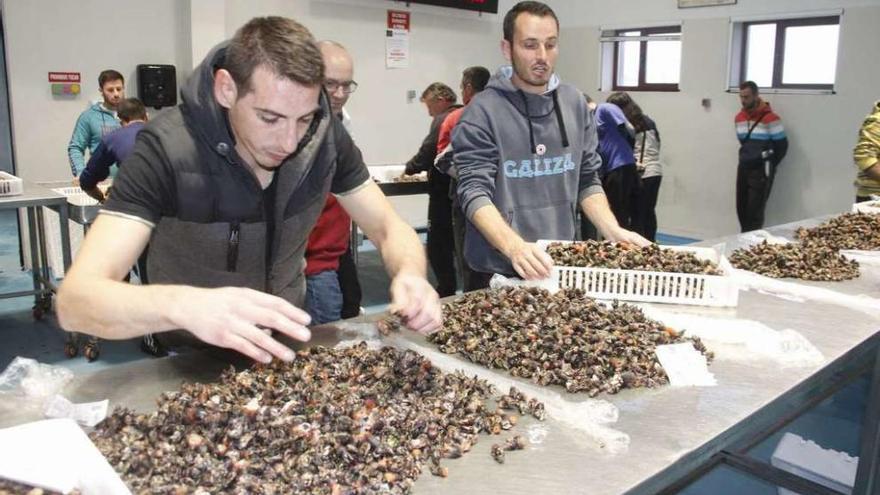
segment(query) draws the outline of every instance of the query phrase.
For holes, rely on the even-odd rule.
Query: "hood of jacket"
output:
[[[116,119],[116,111],[108,109],[104,107],[103,102],[96,102],[89,107],[89,111],[95,112],[109,116],[111,118]]]
[[[225,109],[218,104],[214,97],[213,90],[214,74],[217,69],[222,68],[228,45],[227,41],[214,47],[199,66],[195,70],[181,89],[181,97],[186,114],[199,124],[194,127],[200,138],[204,140],[223,155],[236,144],[229,127]]]
[[[563,147],[569,147],[568,137],[558,101],[557,91],[560,85],[560,80],[555,71],[551,76],[545,93],[537,94],[526,92],[514,85],[512,79],[514,71],[512,66],[501,66],[488,83],[486,89],[497,92],[507,100],[528,123],[530,148],[533,152],[537,152],[537,145],[532,120],[544,118],[555,112],[561,142]]]

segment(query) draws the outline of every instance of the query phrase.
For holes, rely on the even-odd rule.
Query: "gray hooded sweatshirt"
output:
[[[453,132],[452,144],[459,173],[458,193],[461,206],[469,220],[465,238],[465,257],[471,268],[479,272],[515,275],[509,260],[489,243],[471,222],[475,211],[488,204],[493,204],[512,228],[529,243],[540,239],[575,240],[578,206],[583,198],[603,191],[598,175],[602,160],[597,152],[597,137],[595,121],[581,92],[571,85],[561,84],[554,73],[545,93],[538,95],[521,91],[511,83],[512,66],[501,67],[490,80],[486,88],[469,103]]]

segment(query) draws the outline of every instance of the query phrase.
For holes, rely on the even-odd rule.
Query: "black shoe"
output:
[[[169,354],[167,350],[158,340],[154,338],[153,334],[145,334],[142,339],[140,345],[141,350],[145,353],[157,357],[165,357]]]

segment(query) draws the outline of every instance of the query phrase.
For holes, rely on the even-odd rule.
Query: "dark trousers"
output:
[[[599,237],[598,232],[596,228],[581,210],[580,215],[581,222],[580,223],[580,239],[585,241],[588,240],[594,240],[598,241]]]
[[[343,301],[341,313],[341,318],[345,319],[359,316],[362,297],[362,292],[357,273],[357,268],[352,255],[351,246],[349,243],[349,247],[345,254],[340,257],[337,274]]]
[[[453,204],[453,232],[455,251],[455,259],[457,268],[462,280],[462,285],[466,290],[471,284],[471,279],[473,272],[467,263],[464,258],[464,240],[466,229],[467,220],[462,210],[457,205]]]
[[[455,245],[453,232],[452,209],[452,202],[448,195],[450,182],[448,176],[438,173],[434,175],[445,177],[445,180],[440,177],[436,177],[429,186],[427,253],[430,264],[437,280],[437,293],[442,297],[454,295],[457,287],[455,268]]]
[[[472,271],[470,278],[470,285],[465,287],[465,291],[468,292],[476,290],[485,289],[489,287],[489,283],[491,279],[494,274],[474,271]]]
[[[608,173],[603,179],[602,184],[612,212],[616,218],[618,223],[622,228],[630,229],[632,223],[631,219],[634,206],[634,201],[639,185],[639,179],[635,164],[629,164],[617,168]]]
[[[632,229],[650,241],[656,242],[657,222],[656,211],[656,207],[662,176],[654,176],[641,179],[641,185],[636,196],[636,205],[632,214]]]
[[[755,166],[747,166],[739,165],[737,171],[736,194],[736,206],[737,214],[741,228],[741,232],[746,232],[763,228],[766,203],[772,188],[774,172],[774,167],[771,167],[769,176],[765,173],[765,165]]]

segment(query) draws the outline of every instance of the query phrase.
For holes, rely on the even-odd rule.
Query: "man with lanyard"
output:
[[[114,183],[114,190],[85,240],[58,293],[58,316],[63,329],[121,340],[151,332],[181,345],[202,344],[231,348],[265,364],[274,357],[290,362],[296,354],[272,336],[272,330],[301,342],[310,339],[309,316],[301,308],[305,297],[304,252],[308,235],[322,209],[328,192],[335,193],[343,207],[377,245],[391,277],[391,311],[399,314],[410,329],[425,333],[436,330],[441,318],[439,298],[425,278],[426,261],[417,235],[396,213],[371,179],[358,151],[338,120],[330,117],[330,106],[322,91],[324,68],[321,54],[310,32],[298,22],[280,17],[253,18],[228,41],[217,46],[196,69],[182,92],[182,104],[157,116],[140,133],[133,152]],[[150,285],[138,286],[120,282],[149,240]]]
[[[549,276],[552,266],[551,258],[534,243],[539,239],[574,240],[576,235],[576,211],[579,206],[606,239],[644,245],[650,244],[644,238],[621,227],[610,210],[598,176],[601,161],[597,153],[595,121],[584,102],[582,93],[573,86],[561,83],[553,71],[558,55],[559,24],[551,7],[539,2],[518,2],[504,17],[503,54],[512,64],[497,71],[484,91],[478,94],[466,108],[453,133],[453,145],[459,176],[459,198],[469,222],[465,240],[465,256],[474,273],[475,288],[486,287],[493,273],[539,279]]]

